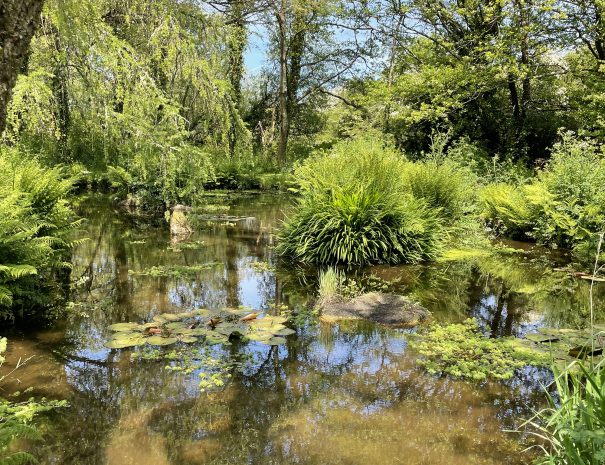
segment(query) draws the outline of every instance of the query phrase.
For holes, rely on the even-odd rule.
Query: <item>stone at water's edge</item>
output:
[[[430,316],[430,312],[418,303],[413,301],[405,296],[375,292],[370,292],[349,300],[344,300],[337,298],[319,302],[319,306],[322,312],[322,318],[328,321],[333,321],[345,319],[363,319],[377,323],[405,327],[415,326],[427,320]]]
[[[182,205],[177,205],[171,208],[170,219],[170,229],[171,235],[176,236],[183,236],[191,234],[193,230],[185,214],[185,212],[190,210],[190,208]]]

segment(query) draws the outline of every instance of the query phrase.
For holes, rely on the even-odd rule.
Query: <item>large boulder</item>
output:
[[[413,327],[427,320],[431,313],[418,303],[404,296],[393,294],[374,292],[370,292],[346,301],[338,296],[318,302],[323,321],[334,321],[350,319],[363,319],[377,323],[401,327]]]

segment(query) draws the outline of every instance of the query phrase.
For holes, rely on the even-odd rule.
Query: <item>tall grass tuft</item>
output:
[[[473,173],[468,170],[462,169],[454,163],[446,160],[430,159],[425,161],[409,164],[403,172],[403,182],[408,185],[411,192],[415,198],[422,199],[444,219],[449,223],[459,220],[470,211],[475,203],[475,186]]]
[[[338,143],[330,152],[316,154],[306,161],[295,170],[295,177],[300,186],[300,196],[295,214],[288,218],[280,234],[279,252],[293,260],[304,263],[360,265],[375,263],[412,263],[435,259],[440,249],[441,230],[438,214],[425,201],[414,198],[406,187],[402,175],[408,163],[391,148],[370,140],[360,139]]]
[[[543,409],[527,423],[537,431],[537,435],[547,443],[543,447],[544,455],[538,459],[536,463],[542,465],[602,465],[605,461],[605,371],[586,368],[583,364],[578,364],[579,374],[568,371],[556,374],[555,383],[559,399],[549,395],[549,408]]]

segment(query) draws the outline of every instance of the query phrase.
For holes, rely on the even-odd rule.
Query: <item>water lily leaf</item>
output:
[[[226,308],[222,310],[222,311],[227,314],[238,316],[244,315],[245,314],[250,313],[250,310],[245,308]]]
[[[153,321],[159,324],[163,324],[167,322],[169,320],[166,320],[163,316],[159,315],[154,315],[152,319],[153,319]]]
[[[266,340],[264,340],[258,341],[264,344],[271,345],[278,345],[286,343],[288,341],[283,337],[271,337],[273,338]]]
[[[181,322],[172,322],[167,324],[166,323],[166,328],[173,330],[183,329],[187,327],[186,326],[185,323]]]
[[[173,330],[173,333],[180,335],[192,336],[194,335],[193,331],[195,330],[184,327],[182,328],[177,328]]]
[[[112,340],[116,340],[121,339],[119,340],[130,339],[136,337],[142,337],[142,334],[138,332],[115,332],[112,336]]]
[[[283,316],[266,315],[261,319],[257,321],[263,324],[280,324],[284,323],[288,321],[288,318]]]
[[[207,309],[196,309],[191,312],[191,316],[197,315],[198,316],[208,316],[210,315],[210,311]]]
[[[254,341],[266,341],[273,338],[273,334],[268,332],[258,331],[254,332],[253,332],[246,335],[247,338]]]
[[[145,344],[146,339],[140,336],[136,337],[115,339],[114,339],[106,343],[105,347],[112,349],[120,349],[138,346]]]
[[[161,317],[167,321],[178,321],[182,319],[179,315],[170,313],[163,313],[159,315]]]
[[[190,330],[185,334],[190,334],[196,336],[204,336],[208,334],[209,334],[210,331],[208,329],[204,328],[195,328]]]
[[[288,328],[284,328],[274,332],[272,333],[279,336],[286,336],[291,335],[296,333],[296,331],[292,329]]]
[[[154,321],[155,322],[150,322],[142,324],[141,327],[144,329],[152,328],[160,326],[159,325],[159,323]]]
[[[178,339],[174,337],[173,337],[152,336],[148,338],[147,337],[146,342],[151,345],[162,346],[173,344],[178,341]]]
[[[184,343],[194,343],[198,341],[199,340],[195,337],[187,335],[183,335],[179,337],[178,340]]]
[[[206,341],[211,344],[225,344],[229,342],[228,337],[221,334],[216,333],[212,332],[213,333],[209,333],[206,337]]]
[[[190,318],[196,316],[190,312],[182,312],[184,313],[179,313],[175,315],[181,319],[181,320],[183,319]]]
[[[222,323],[216,326],[215,331],[223,335],[228,336],[235,334],[245,335],[249,331],[249,327],[245,325],[241,325],[230,323]]]
[[[134,330],[141,330],[142,328],[139,324],[135,323],[115,323],[117,324],[113,324],[108,327],[111,331],[122,332],[130,332]]]

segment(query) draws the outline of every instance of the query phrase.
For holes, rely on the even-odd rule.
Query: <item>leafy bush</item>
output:
[[[279,252],[283,255],[303,263],[330,264],[410,263],[435,259],[440,247],[440,229],[436,212],[420,200],[414,198],[407,190],[402,178],[407,162],[391,148],[371,140],[359,139],[337,143],[330,152],[320,152],[314,155],[296,169],[294,176],[300,187],[300,196],[295,213],[287,220],[280,234]]]
[[[72,186],[71,180],[63,178],[62,168],[44,169],[34,160],[23,161],[15,151],[3,150],[0,160],[0,169],[4,174],[0,179],[0,318],[14,318],[16,312],[23,313],[30,312],[35,309],[49,309],[61,295],[70,264],[67,254],[71,245],[67,236],[78,224],[66,202],[65,198]]]
[[[506,232],[510,237],[518,239],[526,238],[526,233],[528,233],[532,227],[533,213],[523,190],[510,184],[498,183],[485,186],[480,192],[479,197],[482,206],[481,215],[490,222],[495,229]]]

